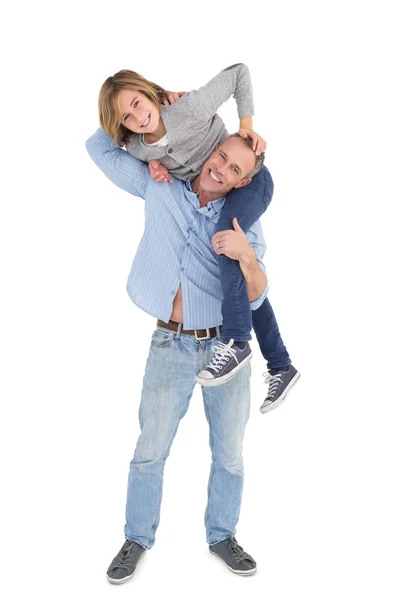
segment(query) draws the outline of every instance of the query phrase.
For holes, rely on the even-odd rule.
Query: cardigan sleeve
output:
[[[246,116],[254,115],[253,94],[250,73],[248,67],[241,63],[230,66],[222,71],[204,86],[197,90],[193,90],[188,93],[188,100],[200,119],[209,120],[214,116],[222,104],[226,102],[232,95],[236,99],[237,109],[239,118]]]

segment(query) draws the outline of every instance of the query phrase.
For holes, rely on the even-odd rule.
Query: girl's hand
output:
[[[259,135],[251,129],[240,128],[238,132],[239,135],[244,138],[249,137],[253,140],[253,149],[257,155],[262,154],[260,153],[265,152],[267,145],[266,141]]]
[[[181,98],[186,92],[174,92],[166,91],[167,95],[167,99],[162,102],[166,106],[171,105]]]
[[[149,166],[151,177],[158,182],[164,182],[169,181],[167,182],[173,183],[173,181],[169,175],[167,168],[163,165],[157,160],[149,160]]]

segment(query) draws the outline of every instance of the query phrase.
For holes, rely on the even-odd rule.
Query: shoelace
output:
[[[249,559],[250,557],[237,542],[235,538],[231,538],[231,539],[228,544],[228,548],[233,552],[234,556],[234,560],[237,564],[243,560]]]
[[[273,399],[274,398],[276,393],[279,386],[282,382],[282,378],[283,376],[282,372],[279,372],[274,375],[270,375],[268,372],[264,372],[262,376],[266,377],[265,382],[269,385],[268,389],[267,400],[269,399]]]
[[[214,352],[215,356],[205,368],[208,369],[212,369],[216,372],[220,371],[225,365],[228,361],[230,357],[233,357],[236,361],[238,363],[236,356],[236,350],[231,348],[232,344],[235,342],[232,338],[228,344],[224,344],[223,342],[219,342],[218,346],[212,346],[212,351]]]
[[[125,568],[130,566],[129,561],[137,548],[134,543],[127,540],[121,550],[120,555],[118,560],[112,568],[118,568],[122,567]]]

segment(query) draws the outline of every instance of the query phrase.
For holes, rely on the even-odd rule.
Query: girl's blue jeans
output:
[[[262,353],[270,368],[288,366],[291,362],[289,355],[282,340],[272,306],[267,298],[257,310],[251,311],[248,295],[244,278],[238,262],[230,259],[224,255],[219,255],[219,260],[223,297],[222,306],[223,328],[223,336],[224,340],[246,341],[251,339],[251,330],[253,326]],[[251,182],[245,187],[232,190],[227,196],[217,227],[217,232],[233,228],[232,221],[236,217],[244,233],[258,220],[268,207],[273,195],[273,184],[272,177],[264,165],[260,172],[254,176]]]

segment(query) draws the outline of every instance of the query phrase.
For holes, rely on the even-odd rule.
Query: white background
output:
[[[171,2],[23,2],[2,11],[1,298],[1,442],[2,482],[0,595],[4,598],[106,598],[127,597],[316,599],[399,598],[399,459],[398,314],[399,92],[399,29],[394,2],[382,1]],[[268,140],[267,163],[275,182],[274,200],[262,220],[268,247],[265,259],[271,286],[270,296],[285,341],[302,378],[279,411],[261,416],[264,365],[256,344],[252,368],[252,410],[245,441],[246,481],[237,539],[258,560],[258,575],[247,579],[234,576],[207,550],[203,522],[210,455],[200,389],[196,390],[167,462],[161,522],[154,548],[143,559],[133,580],[117,589],[107,583],[104,572],[122,544],[127,473],[139,431],[137,415],[142,380],[154,319],[133,306],[125,291],[126,278],[143,230],[143,202],[111,185],[85,154],[84,142],[98,126],[97,95],[104,78],[123,68],[133,69],[172,91],[198,88],[225,67],[243,61],[251,69],[256,105],[255,129]],[[220,110],[230,130],[238,128],[234,100]]]

